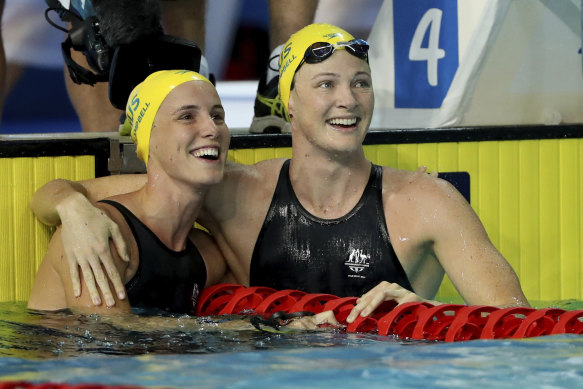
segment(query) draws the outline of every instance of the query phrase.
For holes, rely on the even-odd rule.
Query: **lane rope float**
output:
[[[489,306],[469,306],[458,304],[448,304],[434,305],[424,302],[411,302],[398,305],[393,301],[385,301],[368,317],[359,317],[352,323],[347,323],[346,318],[356,303],[357,297],[340,297],[329,294],[309,293],[291,289],[278,291],[271,288],[261,287],[246,287],[236,284],[220,284],[203,289],[195,311],[198,316],[210,316],[227,314],[258,315],[267,320],[275,313],[280,312],[288,314],[305,311],[315,314],[329,310],[333,311],[337,321],[346,327],[346,331],[352,333],[375,333],[385,336],[395,336],[399,338],[451,342],[478,339],[516,339],[558,334],[583,334],[583,310],[569,311],[556,308],[535,309],[522,307],[500,308]]]

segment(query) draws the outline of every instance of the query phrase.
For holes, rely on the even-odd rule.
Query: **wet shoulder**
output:
[[[459,201],[463,199],[462,195],[448,181],[438,178],[436,172],[428,172],[425,167],[421,167],[416,170],[412,171],[396,169],[389,167],[383,167],[383,197],[385,200],[398,201],[402,201],[418,203],[429,203],[455,201]]]
[[[230,162],[226,165],[222,183],[211,188],[207,194],[205,201],[205,211],[210,212],[200,215],[203,219],[208,216],[220,220],[232,220],[236,214],[243,217],[264,203],[269,204],[277,183],[278,176],[285,159],[270,159],[250,165],[241,164]]]
[[[247,181],[256,181],[266,183],[277,179],[282,166],[286,159],[282,158],[276,159],[269,159],[253,164],[249,165],[230,162],[226,164],[224,180],[226,184],[231,181],[238,181],[242,180]]]

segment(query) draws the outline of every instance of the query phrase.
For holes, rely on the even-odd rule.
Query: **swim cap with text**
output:
[[[293,79],[298,67],[302,60],[306,51],[313,43],[320,42],[327,42],[333,44],[339,42],[345,42],[355,39],[352,35],[346,31],[338,27],[327,24],[310,24],[292,35],[285,44],[279,59],[279,93],[287,116],[290,92]]]
[[[207,78],[193,71],[183,70],[165,70],[155,72],[150,75],[141,83],[134,88],[131,93],[126,106],[126,122],[123,127],[131,127],[130,134],[133,141],[136,145],[136,151],[138,156],[147,166],[148,160],[150,135],[155,117],[159,108],[164,100],[173,89],[182,84],[191,81],[204,81],[212,84]]]

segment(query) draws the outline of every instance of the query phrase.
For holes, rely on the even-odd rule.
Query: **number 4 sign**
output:
[[[368,39],[371,46],[369,57],[375,92],[375,111],[370,128],[421,128],[459,125],[466,116],[464,111],[474,96],[475,86],[485,58],[510,5],[519,0],[384,0]]]
[[[447,94],[458,67],[459,62],[458,43],[458,2],[454,0],[393,0],[394,52],[395,80],[395,108],[439,108]]]

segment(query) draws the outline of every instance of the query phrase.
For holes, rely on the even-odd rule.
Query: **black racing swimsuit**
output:
[[[338,296],[360,296],[384,280],[389,282],[396,283],[409,290],[413,289],[394,251],[389,238],[382,203],[382,167],[373,164],[370,177],[363,194],[357,205],[347,214],[341,218],[330,220],[317,218],[306,211],[298,200],[293,190],[289,176],[289,159],[283,165],[271,204],[254,249],[250,269],[250,285],[271,287],[277,289],[298,289],[310,293],[329,293]]]
[[[188,238],[185,250],[178,252],[172,250],[162,243],[156,235],[129,210],[119,203],[109,200],[100,201],[109,204],[119,210],[130,227],[139,249],[139,264],[136,274],[125,286],[130,303],[133,307],[142,307],[157,308],[171,312],[193,314],[199,293],[205,287],[207,274],[206,266],[199,251]]]

